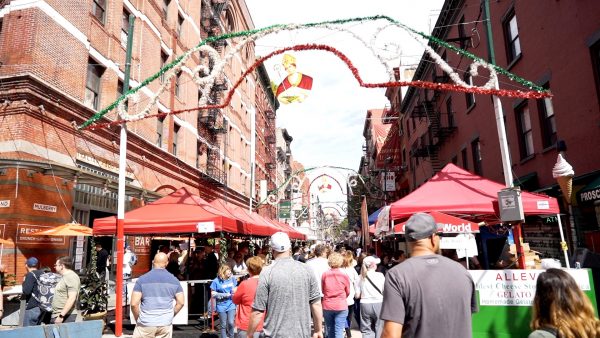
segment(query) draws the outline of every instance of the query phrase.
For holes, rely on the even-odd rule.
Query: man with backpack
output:
[[[43,316],[43,312],[39,305],[39,296],[34,295],[38,290],[38,282],[44,271],[38,269],[39,260],[35,257],[31,257],[26,260],[26,267],[27,271],[22,287],[24,297],[25,295],[26,304],[23,322],[23,327],[39,325]]]
[[[52,302],[52,322],[56,324],[66,322],[74,322],[77,316],[76,306],[76,302],[81,284],[79,276],[72,270],[73,265],[71,257],[60,257],[55,264],[55,269],[58,274],[62,275],[62,279],[57,284]]]

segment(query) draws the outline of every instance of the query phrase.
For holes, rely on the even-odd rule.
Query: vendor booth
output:
[[[185,188],[181,188],[173,193],[143,207],[127,212],[124,219],[124,231],[125,235],[135,236],[135,245],[139,237],[159,235],[186,235],[192,237],[218,238],[225,234],[248,238],[263,237],[269,236],[278,231],[286,232],[293,239],[304,240],[305,236],[289,225],[264,218],[257,214],[226,203],[221,200],[216,200],[210,203],[198,196],[192,194]],[[185,295],[186,302],[183,309],[174,319],[174,324],[187,325],[188,321],[189,300],[193,297],[187,297],[201,286],[204,300],[209,300],[210,294],[207,290],[212,279],[204,280],[185,280],[181,282]],[[93,228],[94,235],[116,235],[116,217],[112,216],[95,220]],[[135,280],[129,281],[127,287],[129,299]],[[202,303],[202,315],[210,311],[206,305],[206,301]],[[152,259],[154,252],[147,252],[148,259]]]
[[[437,221],[450,233],[472,233],[479,232],[479,221],[484,221],[488,224],[501,223],[498,213],[498,192],[507,188],[503,185],[486,179],[464,170],[452,164],[448,164],[427,182],[407,196],[391,204],[390,219],[399,222],[405,220],[413,214],[419,212],[428,212],[434,214]],[[531,304],[535,291],[535,283],[538,275],[544,270],[470,270],[477,289],[479,310],[473,317],[473,337],[526,337],[530,331],[529,324],[531,317]],[[548,196],[520,191],[524,215],[555,215],[559,218],[559,207],[556,199]],[[566,270],[573,275],[582,289],[595,305],[596,300],[593,280],[590,269]],[[470,222],[463,220],[455,225],[443,220],[453,216],[478,221]],[[398,223],[389,234],[403,234],[403,223]],[[458,245],[458,240],[450,240]]]

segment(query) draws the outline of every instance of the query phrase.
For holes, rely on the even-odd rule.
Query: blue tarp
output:
[[[379,214],[383,208],[382,206],[381,208],[377,210],[370,215],[369,214],[368,219],[369,225],[371,225],[377,222],[377,219]],[[358,225],[362,225],[362,223],[360,219],[358,221]]]

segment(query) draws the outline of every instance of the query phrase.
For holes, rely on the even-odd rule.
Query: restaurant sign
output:
[[[479,294],[480,306],[531,306],[535,295],[537,278],[545,270],[469,270]],[[564,271],[568,273],[575,279],[581,290],[586,291],[591,290],[587,269],[570,269]]]
[[[65,236],[33,236],[34,233],[52,228],[51,226],[32,225],[24,224],[18,224],[17,229],[17,235],[16,242],[22,244],[41,245],[48,244],[52,244],[65,245]]]

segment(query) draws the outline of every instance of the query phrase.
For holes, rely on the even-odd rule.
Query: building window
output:
[[[482,176],[483,175],[482,170],[482,162],[480,145],[479,138],[477,138],[471,142],[471,149],[473,161],[473,165],[474,173],[480,176]]]
[[[183,29],[183,25],[185,20],[183,16],[179,13],[178,14],[177,29],[177,33],[180,38],[182,37]]]
[[[162,10],[164,18],[167,18],[168,16],[168,8],[170,4],[171,0],[163,0],[162,6]]]
[[[105,24],[106,1],[107,0],[92,0],[92,7],[91,12],[95,18],[96,17],[102,24]]]
[[[120,96],[121,96],[125,93],[124,89],[124,85],[123,81],[119,80],[118,79],[117,91],[119,95]],[[127,111],[128,108],[128,100],[125,100],[124,102],[124,106]]]
[[[539,99],[537,102],[540,119],[540,124],[542,132],[542,139],[543,149],[548,148],[555,145],[557,141],[557,134],[555,118],[554,112],[551,106],[551,101],[544,99]],[[549,89],[549,85],[545,84],[543,87],[546,89]]]
[[[458,159],[456,155],[452,157],[451,162],[456,165],[457,165],[458,161]]]
[[[175,81],[175,95],[178,97],[180,97],[181,91],[181,82],[182,72],[178,72],[180,73],[177,73]]]
[[[516,15],[513,8],[508,14],[503,22],[503,25],[505,40],[507,56],[507,64],[510,64],[518,58],[521,54],[521,50],[519,34]]]
[[[455,125],[454,118],[454,114],[452,104],[452,97],[449,97],[446,101],[446,106],[448,127],[454,127]]]
[[[466,49],[470,45],[466,42],[468,42],[468,38],[466,37],[465,28],[465,20],[464,16],[462,16],[459,22],[458,28],[458,32],[460,47],[462,49]]]
[[[122,21],[121,34],[120,39],[121,37],[121,45],[126,48],[128,38],[129,24],[129,18],[130,14],[128,10],[125,8],[123,8],[122,17]]]
[[[466,106],[468,110],[469,109],[475,104],[475,94],[473,93],[465,93]],[[469,85],[473,86],[473,79],[468,70],[464,74],[464,82]]]
[[[165,116],[162,116],[157,118],[157,130],[156,128],[157,138],[156,145],[160,148],[162,148],[163,142],[163,134],[164,126]]]
[[[102,66],[98,65],[96,61],[92,59],[88,60],[87,74],[85,96],[84,100],[84,104],[96,110],[99,108],[99,102],[101,79],[105,69]]]
[[[600,105],[600,40],[596,42],[590,47],[591,58],[592,60],[592,66],[595,78],[596,85],[597,97]]]
[[[199,141],[197,141],[196,154],[196,168],[200,168],[201,164],[202,148],[202,143]]]
[[[462,165],[463,169],[468,170],[469,170],[468,164],[467,149],[465,148],[464,147],[461,151]]]
[[[169,55],[167,54],[162,50],[161,49],[160,60],[160,67],[161,69],[166,65],[168,61]],[[160,75],[160,79],[161,83],[163,83],[165,79],[165,73],[163,73]]]
[[[524,159],[534,154],[533,139],[532,129],[531,124],[530,113],[527,104],[523,104],[515,109],[518,127],[519,144],[520,148],[521,159]]]
[[[177,150],[178,151],[177,147],[180,128],[180,127],[178,124],[174,124],[173,139],[172,147],[173,149],[173,155],[177,156],[178,154]]]

